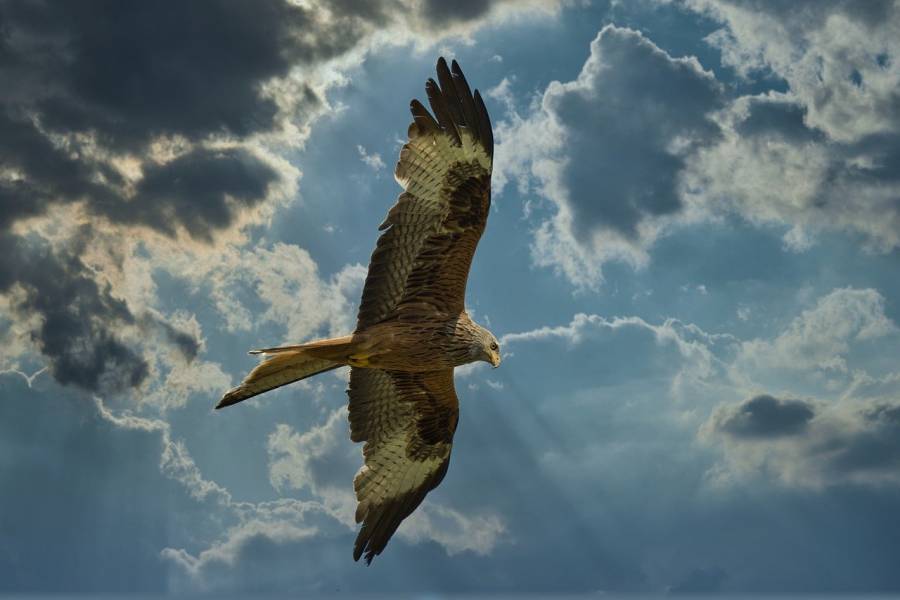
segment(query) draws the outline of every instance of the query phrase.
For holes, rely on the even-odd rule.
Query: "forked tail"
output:
[[[218,409],[232,405],[262,393],[345,365],[351,343],[351,335],[340,338],[328,339],[301,345],[254,350],[249,353],[265,356],[263,362],[256,366],[239,385],[226,393],[215,408]]]

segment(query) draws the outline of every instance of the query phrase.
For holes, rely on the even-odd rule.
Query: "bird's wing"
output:
[[[448,468],[453,437],[458,419],[458,403],[453,380],[453,369],[416,373],[352,367],[349,386],[349,416],[352,441],[366,441],[363,451],[365,463],[354,479],[358,505],[355,518],[362,525],[355,543],[353,559],[357,560],[364,554],[368,563],[382,551],[400,524],[423,500],[426,494],[440,483]]]
[[[380,227],[384,232],[380,237],[371,258],[358,316],[357,331],[396,315],[418,310],[458,313],[463,310],[466,282],[473,254],[485,227],[490,205],[490,177],[492,168],[493,140],[489,117],[478,90],[473,95],[458,65],[453,61],[451,71],[442,57],[437,64],[438,83],[429,78],[426,89],[435,118],[416,99],[410,104],[414,119],[409,128],[409,141],[403,146],[394,175],[404,190]]]

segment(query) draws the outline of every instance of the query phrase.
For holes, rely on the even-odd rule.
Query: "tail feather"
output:
[[[321,341],[303,345],[253,350],[250,354],[263,354],[266,358],[250,372],[240,385],[227,392],[216,406],[215,409],[226,407],[265,392],[339,367],[347,363],[339,358],[340,352],[326,352],[330,358],[321,357],[322,349],[335,350],[340,346],[346,346],[349,342],[349,337]]]
[[[295,351],[304,349],[307,346],[303,345],[296,345],[294,346],[288,346],[269,348],[260,349],[256,349],[248,351],[248,354],[253,355],[268,355]]]

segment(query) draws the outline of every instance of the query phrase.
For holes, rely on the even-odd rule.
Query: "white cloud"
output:
[[[362,145],[357,145],[357,150],[363,163],[364,163],[373,170],[377,172],[385,169],[385,164],[380,154],[376,153],[369,154]]]
[[[724,132],[721,141],[713,146],[701,149],[689,158],[683,175],[685,183],[685,202],[700,214],[721,215],[730,212],[739,214],[755,223],[786,227],[785,243],[790,248],[801,252],[814,244],[816,234],[826,231],[842,230],[862,233],[869,251],[887,251],[900,245],[900,215],[895,202],[900,186],[892,173],[900,148],[896,137],[877,136],[856,144],[835,142],[804,124],[805,109],[794,95],[772,93],[739,98],[717,116]]]
[[[896,59],[900,43],[900,11],[893,1],[847,2],[802,0],[797,2],[726,0],[689,0],[686,4],[724,23],[726,27],[712,35],[709,41],[722,51],[723,61],[747,76],[763,70],[770,70],[787,81],[793,97],[806,108],[806,124],[825,132],[832,140],[851,142],[871,134],[900,133],[897,107],[900,72]]]
[[[279,424],[269,436],[267,446],[269,457],[269,479],[273,487],[281,493],[287,490],[308,490],[328,508],[348,528],[355,528],[355,516],[356,501],[351,482],[360,461],[360,454],[357,448],[348,442],[349,432],[346,407],[341,407],[330,414],[325,422],[304,432],[297,432],[289,425]]]
[[[303,540],[314,536],[317,532],[315,528],[303,527],[286,521],[267,522],[254,520],[243,523],[226,531],[222,542],[202,551],[195,557],[183,549],[165,548],[160,553],[161,557],[174,563],[193,576],[203,589],[215,588],[204,583],[202,577],[204,570],[214,565],[234,566],[247,546],[258,538],[264,538],[279,544]]]
[[[479,514],[465,513],[427,500],[398,528],[398,535],[414,543],[425,541],[434,541],[442,546],[450,557],[466,550],[481,555],[489,555],[499,543],[506,541],[508,534],[506,526],[502,518],[492,514]]]
[[[274,323],[284,326],[284,343],[298,343],[323,330],[325,335],[345,335],[354,329],[355,311],[367,270],[360,264],[347,265],[327,280],[320,278],[318,266],[307,250],[293,244],[275,243],[268,247],[261,245],[251,248],[224,246],[217,255],[202,255],[158,249],[153,257],[157,263],[198,291],[202,290],[210,295],[219,314],[230,331],[252,330],[264,323]],[[262,301],[265,308],[261,315],[247,306],[244,299],[251,290],[256,300]],[[278,345],[279,341],[273,340],[271,345]]]
[[[786,330],[772,340],[755,339],[743,343],[735,365],[739,368],[813,370],[819,369],[844,371],[848,369],[846,358],[852,344],[885,336],[897,332],[897,327],[884,313],[884,297],[875,289],[861,289],[844,288],[835,290],[819,299],[814,307],[804,311],[789,324]]]

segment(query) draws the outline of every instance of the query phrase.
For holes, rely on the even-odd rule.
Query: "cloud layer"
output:
[[[897,96],[900,11],[893,2],[875,2],[857,7],[840,1],[818,4],[794,3],[697,0],[685,5],[722,26],[705,39],[720,55],[723,67],[714,72],[691,56],[677,57],[663,50],[642,33],[610,25],[600,31],[576,80],[551,83],[541,90],[540,102],[521,113],[505,87],[494,92],[509,105],[508,119],[497,128],[507,156],[499,162],[501,184],[512,178],[522,190],[533,189],[549,204],[550,217],[541,211],[533,247],[535,263],[556,268],[575,285],[591,287],[602,281],[602,263],[618,259],[640,267],[650,261],[654,241],[682,225],[737,216],[759,225],[782,229],[787,247],[805,251],[820,235],[839,230],[860,235],[869,251],[886,252],[898,247],[897,176],[900,123]],[[745,93],[755,78],[781,79],[786,90]]]

